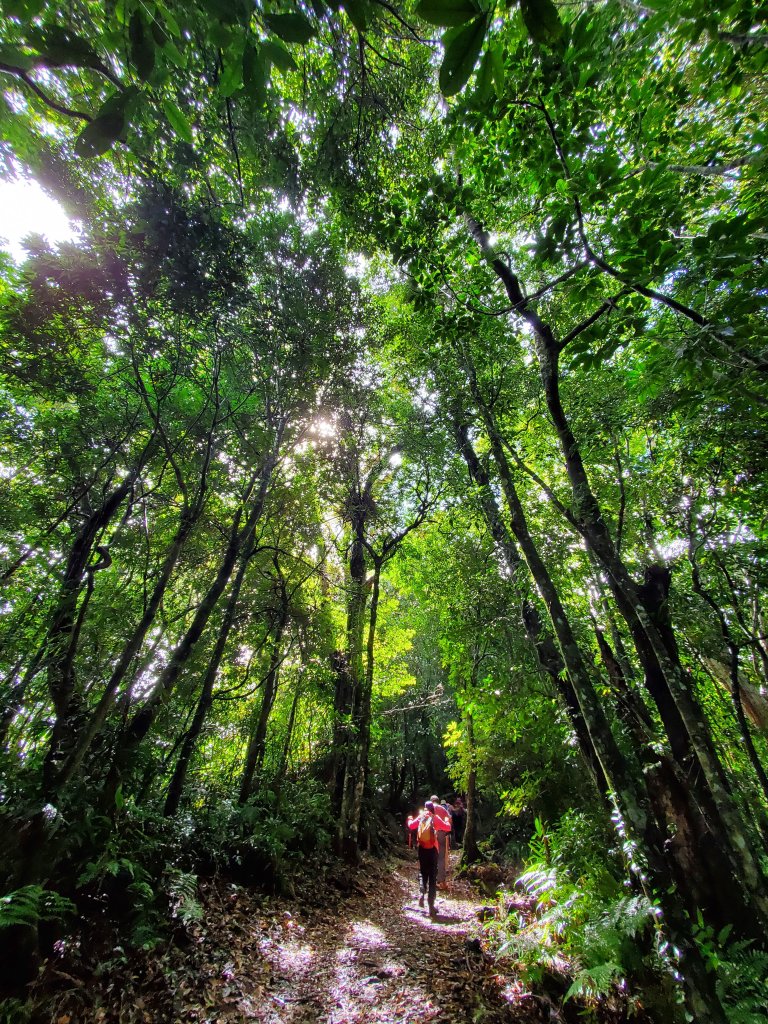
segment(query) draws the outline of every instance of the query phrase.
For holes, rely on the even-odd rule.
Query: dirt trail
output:
[[[327,910],[304,925],[287,918],[283,925],[284,936],[270,936],[261,942],[262,953],[272,966],[272,984],[252,1018],[268,1024],[410,1024],[471,1021],[495,1022],[530,1019],[532,1007],[524,1007],[505,979],[498,978],[472,937],[480,905],[466,884],[453,883],[450,893],[438,893],[436,918],[430,918],[427,910],[418,907],[415,859],[392,873],[379,875],[366,886],[366,893],[346,901],[330,920]]]
[[[314,885],[305,879],[294,897],[270,897],[217,877],[201,884],[202,918],[178,928],[170,940],[146,950],[123,948],[118,934],[107,931],[72,937],[46,966],[30,994],[35,1007],[34,1024],[229,1024],[254,1020],[263,1024],[423,1024],[529,1022],[542,1019],[539,1001],[508,977],[500,977],[474,935],[480,902],[467,883],[454,883],[449,893],[439,893],[435,919],[418,906],[417,865],[415,855],[388,865],[370,860],[355,874],[319,864]]]

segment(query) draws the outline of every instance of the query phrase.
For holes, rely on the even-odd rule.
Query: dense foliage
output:
[[[0,44],[0,152],[6,177],[34,176],[83,227],[80,242],[54,247],[33,236],[21,267],[4,261],[0,286],[2,597],[0,608],[0,777],[5,927],[37,945],[42,924],[100,897],[142,905],[133,941],[144,943],[158,905],[191,906],[188,878],[214,868],[279,885],[294,860],[381,847],[386,809],[399,815],[428,788],[467,794],[467,862],[491,846],[517,857],[536,828],[525,884],[545,901],[538,930],[498,939],[530,966],[533,949],[567,948],[578,966],[573,992],[606,991],[624,976],[673,1003],[678,968],[687,1009],[698,1021],[759,1020],[767,996],[757,984],[768,921],[768,682],[766,428],[768,194],[764,157],[768,27],[752,3],[487,0],[210,2],[8,0]]]

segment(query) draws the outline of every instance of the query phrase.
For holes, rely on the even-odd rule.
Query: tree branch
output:
[[[50,108],[68,117],[81,119],[90,124],[92,119],[89,115],[63,105],[52,99],[34,82],[24,70],[4,63],[0,63],[0,71],[11,75],[23,82],[40,99]]]
[[[506,439],[502,437],[502,442],[517,466],[530,477],[545,494],[552,505],[578,534],[582,535],[577,522],[571,511],[565,506],[538,474],[525,463],[513,447]]]
[[[617,308],[616,304],[619,298],[629,293],[630,289],[628,286],[619,291],[616,295],[604,301],[593,314],[572,330],[558,343],[558,351],[562,352],[571,341],[590,327],[606,313]]]
[[[675,299],[655,290],[624,279],[620,272],[595,253],[590,244],[586,230],[584,215],[578,195],[573,194],[572,199],[577,219],[577,228],[586,254],[593,263],[607,274],[643,296],[661,303],[681,314],[700,326],[707,326],[711,323],[696,311]],[[558,137],[554,123],[543,103],[538,108],[543,114],[560,163],[566,178],[569,182],[573,180],[568,163]]]

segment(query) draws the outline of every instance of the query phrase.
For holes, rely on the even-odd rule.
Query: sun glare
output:
[[[25,179],[0,181],[0,247],[9,253],[15,262],[22,263],[27,255],[21,241],[31,234],[42,234],[51,244],[76,240],[80,237],[76,225],[69,221],[62,207],[53,199],[45,193],[36,181]]]

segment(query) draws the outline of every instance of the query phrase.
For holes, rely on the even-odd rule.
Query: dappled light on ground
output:
[[[415,858],[393,872],[368,882],[364,898],[341,902],[335,920],[325,912],[318,921],[308,923],[302,939],[314,953],[311,961],[291,960],[285,944],[266,951],[273,968],[273,986],[261,1012],[253,1018],[269,1024],[411,1024],[475,1020],[479,1011],[487,1022],[521,1019],[510,1012],[518,997],[518,990],[508,985],[503,993],[501,979],[492,973],[483,954],[467,944],[476,931],[478,903],[466,883],[456,883],[438,895],[436,917],[430,917],[427,909],[419,907]]]
[[[65,964],[50,962],[46,982],[59,988],[52,1020],[81,1024],[151,1024],[165,1020],[196,1024],[230,1024],[251,1020],[266,1024],[423,1024],[531,1022],[540,1020],[538,1001],[498,969],[479,941],[478,913],[482,905],[466,881],[438,894],[436,917],[418,906],[417,859],[409,852],[395,867],[369,860],[355,876],[340,873],[324,876],[324,885],[287,897],[267,897],[219,879],[204,883],[205,919],[190,924],[163,953],[108,960],[109,974],[94,975],[88,950]],[[101,964],[109,954],[94,949],[95,962]]]

